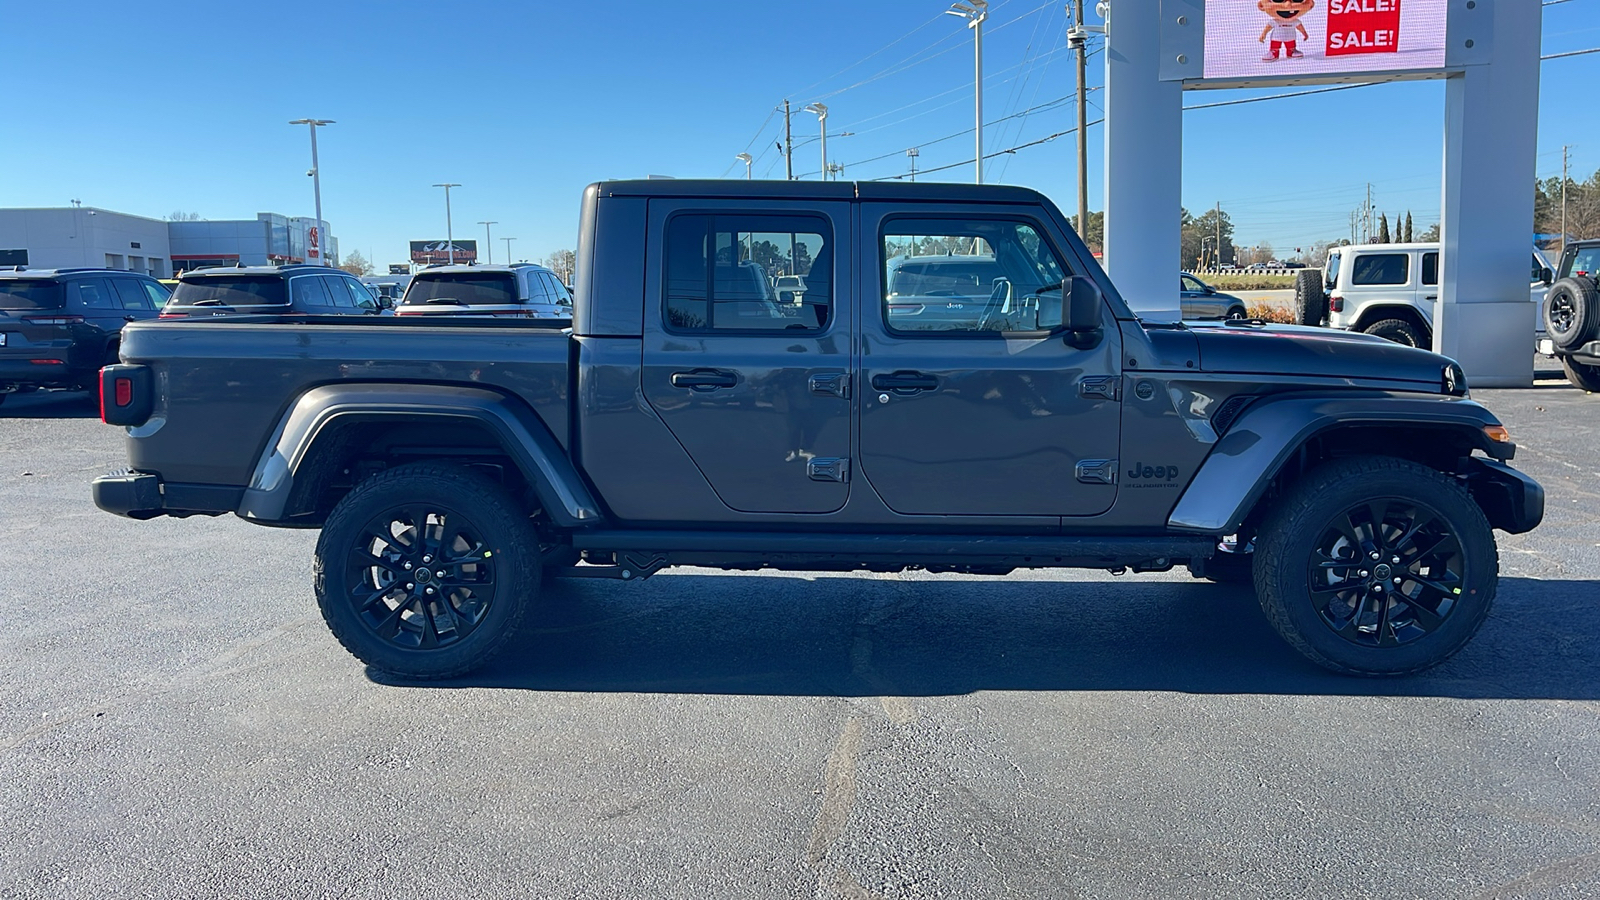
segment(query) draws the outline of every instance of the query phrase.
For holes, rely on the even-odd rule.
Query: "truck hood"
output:
[[[1438,390],[1444,368],[1452,363],[1448,358],[1425,350],[1405,346],[1375,336],[1323,328],[1284,325],[1256,326],[1195,325],[1192,329],[1198,344],[1201,368],[1208,372],[1307,376],[1425,383]]]

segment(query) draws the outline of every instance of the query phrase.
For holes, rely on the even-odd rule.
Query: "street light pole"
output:
[[[815,113],[819,118],[819,126],[821,134],[821,150],[822,176],[823,180],[828,180],[828,170],[826,146],[827,133],[826,128],[826,119],[828,115],[828,108],[824,103],[817,102],[805,106],[805,111]]]
[[[501,239],[507,243],[506,253],[507,263],[511,264],[513,260],[512,258],[511,243],[517,238],[511,237]]]
[[[748,153],[741,152],[735,156],[737,161],[743,162],[746,167],[746,173],[747,181],[751,179],[751,168],[753,161],[752,156]]]
[[[438,183],[431,186],[444,188],[447,211],[447,251],[449,264],[454,265],[454,257],[453,236],[450,201],[450,188],[462,186],[457,183]]]
[[[910,180],[913,184],[915,180],[917,162],[919,155],[919,148],[909,148],[906,152],[909,161],[910,171]]]
[[[956,1],[945,13],[965,19],[969,28],[973,29],[975,40],[975,183],[983,184],[983,122],[982,101],[983,75],[982,52],[982,25],[988,14],[988,0],[970,0],[970,4]]]
[[[318,156],[316,128],[336,123],[332,120],[303,118],[289,121],[291,125],[308,125],[310,133],[312,157],[312,167],[309,174],[313,177],[316,226],[319,238],[318,243],[319,254],[327,244],[327,237],[323,226],[320,196],[320,170]],[[324,252],[323,259],[327,258]]]
[[[482,221],[477,223],[485,225],[486,233],[486,263],[492,265],[492,240],[490,228],[493,224],[498,224],[498,221]],[[508,258],[507,263],[511,261]]]

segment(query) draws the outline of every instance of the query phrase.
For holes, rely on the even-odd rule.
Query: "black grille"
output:
[[[1248,395],[1236,395],[1224,401],[1211,418],[1212,426],[1219,437],[1226,432],[1240,415],[1255,398]]]

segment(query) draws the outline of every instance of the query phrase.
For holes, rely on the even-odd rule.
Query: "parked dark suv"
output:
[[[170,292],[153,278],[128,271],[96,268],[28,269],[20,267],[0,270],[0,403],[12,392],[44,388],[86,389],[95,385],[100,367],[117,361],[120,332],[127,322],[156,318]]]
[[[380,303],[356,277],[338,269],[315,265],[289,265],[285,266],[220,267],[195,270],[183,274],[161,317],[168,318],[238,314],[375,315],[383,311]]]

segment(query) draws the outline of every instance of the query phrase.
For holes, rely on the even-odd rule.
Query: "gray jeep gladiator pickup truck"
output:
[[[1208,326],[1145,323],[1133,314],[1054,204],[1032,190],[995,186],[656,180],[592,184],[582,198],[575,308],[569,325],[521,319],[275,316],[137,323],[124,330],[120,363],[101,373],[103,420],[127,428],[131,470],[95,480],[98,506],[131,518],[231,513],[261,525],[321,528],[312,578],[321,612],[344,647],[371,666],[413,677],[450,677],[486,662],[540,606],[542,578],[644,579],[666,567],[1003,574],[1026,566],[1161,571],[1180,565],[1213,581],[1251,581],[1272,626],[1309,659],[1337,671],[1374,675],[1416,672],[1454,654],[1484,622],[1496,590],[1499,563],[1492,528],[1525,533],[1543,517],[1543,489],[1507,465],[1515,446],[1500,422],[1469,396],[1463,371],[1449,359],[1368,336],[1239,320]],[[913,256],[971,256],[972,266],[925,267],[926,277],[887,280]]]

